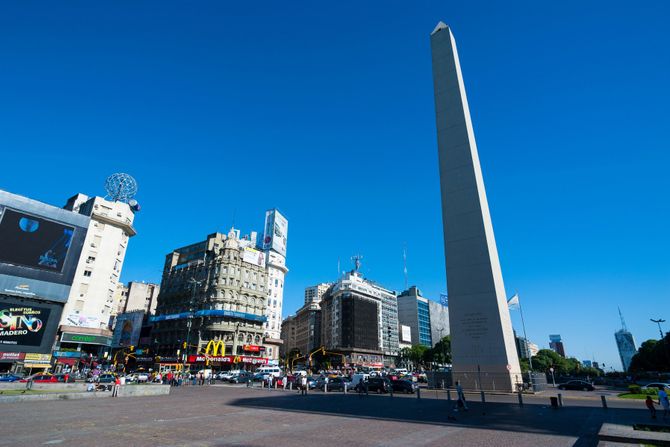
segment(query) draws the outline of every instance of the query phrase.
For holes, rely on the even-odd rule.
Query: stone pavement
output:
[[[489,397],[484,414],[481,403],[470,402],[470,411],[454,413],[446,400],[425,397],[419,400],[411,396],[362,396],[314,392],[303,398],[296,392],[253,389],[242,387],[206,386],[173,389],[171,395],[88,401],[43,401],[0,406],[1,429],[0,446],[28,445],[163,446],[254,446],[291,447],[312,445],[325,446],[488,446],[595,446],[597,431],[603,422],[648,421],[648,415],[639,402],[623,402],[620,407],[604,410],[595,405],[581,405],[578,400],[559,410],[555,410],[540,402],[526,403],[523,408],[507,401],[514,396]]]

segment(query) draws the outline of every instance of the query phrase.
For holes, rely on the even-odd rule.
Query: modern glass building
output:
[[[420,291],[415,285],[398,295],[398,319],[400,325],[409,326],[411,331],[411,345],[421,344],[425,346],[432,347],[443,337],[449,334],[448,309],[443,304],[432,301],[422,296]]]
[[[416,303],[417,307],[418,335],[419,335],[418,340],[420,344],[427,346],[432,346],[431,329],[429,306],[427,300],[419,298]]]

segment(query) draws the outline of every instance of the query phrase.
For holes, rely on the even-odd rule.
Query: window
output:
[[[92,271],[90,270],[86,270],[83,272],[83,276],[88,277],[90,277],[92,273]]]
[[[95,257],[93,256],[88,256],[87,261],[85,262],[90,263],[96,262],[95,261]]]

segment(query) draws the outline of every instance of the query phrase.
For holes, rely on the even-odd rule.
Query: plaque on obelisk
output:
[[[440,22],[431,34],[431,41],[443,222],[450,329],[452,340],[453,380],[460,380],[464,387],[513,391],[522,379],[487,199],[455,41],[448,26]]]

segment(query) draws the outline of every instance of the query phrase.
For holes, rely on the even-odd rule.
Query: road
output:
[[[649,421],[642,403],[613,399],[608,410],[600,409],[598,398],[566,398],[562,409],[551,409],[548,396],[529,396],[521,408],[516,401],[516,396],[489,395],[485,406],[476,401],[477,394],[470,395],[469,412],[455,412],[444,394],[424,392],[421,397],[377,395],[361,396],[354,394],[312,392],[303,397],[294,391],[251,389],[241,386],[216,385],[175,388],[169,396],[31,402],[1,406],[2,434],[0,446],[27,445],[164,446],[251,446],[293,447],[307,445],[332,446],[487,446],[597,446],[596,434],[603,421],[618,422]]]

